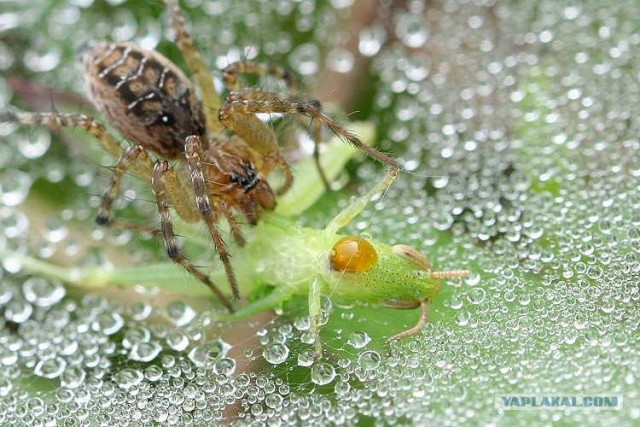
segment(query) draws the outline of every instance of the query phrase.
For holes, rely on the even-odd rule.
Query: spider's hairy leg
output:
[[[162,160],[155,164],[152,182],[153,190],[155,194],[160,218],[162,236],[167,250],[168,255],[173,261],[181,266],[190,273],[211,289],[211,290],[225,307],[231,312],[233,312],[233,307],[227,298],[213,282],[209,278],[209,277],[200,271],[188,260],[183,256],[177,244],[169,210],[169,201],[167,194],[165,176],[170,167],[167,161]]]
[[[121,158],[125,150],[110,133],[109,133],[104,126],[94,119],[82,114],[52,113],[25,112],[13,110],[5,110],[0,112],[0,122],[10,122],[28,125],[42,125],[54,129],[66,127],[74,128],[79,127],[83,129],[88,133],[96,138],[104,149],[114,157]],[[130,168],[137,176],[150,183],[153,167],[152,162],[147,158],[143,160],[135,162]]]
[[[120,187],[124,175],[131,166],[142,157],[143,159],[148,160],[148,156],[142,146],[134,146],[125,150],[125,151],[117,162],[109,184],[103,195],[103,199],[96,218],[98,224],[120,229],[127,229],[154,234],[156,230],[152,228],[130,223],[122,220],[114,220],[111,213],[112,205]]]
[[[229,95],[226,102],[221,111],[221,115],[225,113],[230,115],[235,114],[251,115],[263,113],[301,114],[319,122],[347,141],[373,158],[387,165],[391,168],[401,170],[401,164],[393,158],[365,144],[343,125],[326,115],[322,110],[321,104],[316,100],[307,100],[294,96],[283,96],[277,93],[254,90],[249,91],[235,92]]]
[[[107,130],[104,126],[94,119],[83,114],[23,112],[11,109],[0,111],[0,122],[9,122],[27,125],[40,125],[55,129],[67,127],[72,128],[78,127],[83,129],[89,134],[96,138],[104,150],[121,161],[126,157],[126,150]],[[183,207],[189,205],[186,203],[180,203],[184,196],[184,191],[172,191],[178,187],[178,180],[173,170],[170,170],[166,176],[167,186],[175,206],[180,216],[188,222],[197,221],[198,217]],[[153,164],[146,152],[142,155],[138,155],[135,161],[130,161],[125,167],[126,171],[130,171],[137,177],[150,184],[152,179],[153,169]],[[151,229],[134,225],[130,227],[120,223],[125,228],[130,228],[136,230],[150,231]],[[112,193],[114,198],[119,184],[117,182]],[[119,227],[110,223],[111,226]],[[97,223],[101,223],[100,218]]]
[[[213,81],[206,64],[194,41],[186,28],[184,18],[182,14],[177,0],[165,0],[172,28],[175,32],[176,43],[180,49],[185,60],[194,77],[197,85],[201,90],[208,131],[215,133],[222,132],[222,126],[218,119],[217,114],[222,104],[220,96],[216,90]]]
[[[225,269],[229,284],[236,299],[240,297],[238,285],[227,251],[226,245],[216,224],[218,218],[214,213],[209,195],[209,191],[204,175],[201,161],[202,153],[200,138],[196,136],[191,136],[187,138],[185,146],[185,154],[189,168],[194,191],[196,204],[202,218],[205,222],[215,245],[216,249]]]
[[[252,74],[260,76],[267,75],[281,79],[285,84],[288,90],[290,91],[294,90],[293,80],[290,72],[285,68],[269,64],[247,61],[238,61],[230,64],[223,69],[223,77],[226,88],[230,91],[240,91],[242,88],[239,78],[238,78],[240,74]]]
[[[266,174],[272,169],[277,168],[281,169],[284,175],[285,180],[281,187],[275,193],[279,195],[284,194],[291,186],[293,182],[293,175],[289,165],[281,154],[274,131],[257,117],[251,114],[236,114],[236,110],[230,108],[232,99],[239,93],[235,92],[230,94],[226,102],[220,110],[219,118],[222,124],[229,130],[233,132],[241,138],[254,150],[264,156],[265,167],[260,169],[267,170]]]

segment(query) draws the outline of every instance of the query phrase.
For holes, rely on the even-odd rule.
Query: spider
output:
[[[96,138],[109,153],[118,158],[110,182],[105,190],[96,220],[101,225],[150,232],[155,230],[113,218],[111,210],[125,173],[130,172],[147,182],[155,193],[160,223],[160,231],[169,257],[209,288],[229,311],[233,312],[233,304],[211,279],[183,255],[176,241],[170,211],[171,206],[184,221],[191,223],[201,220],[205,223],[222,263],[234,298],[239,299],[238,285],[227,247],[217,223],[223,218],[228,222],[231,234],[240,246],[245,242],[237,217],[238,212],[251,224],[256,224],[262,211],[274,209],[277,196],[286,192],[292,184],[293,176],[289,165],[281,153],[274,131],[256,116],[260,113],[279,113],[310,117],[314,127],[314,159],[325,185],[329,185],[319,166],[320,128],[325,126],[345,140],[388,166],[389,183],[397,176],[400,166],[396,160],[366,145],[355,135],[323,112],[320,102],[293,95],[242,87],[238,76],[244,74],[269,75],[283,80],[288,88],[292,88],[290,73],[281,67],[245,61],[232,63],[223,70],[223,80],[229,92],[224,102],[216,90],[204,60],[187,30],[177,0],[165,0],[171,24],[175,33],[176,41],[200,91],[202,100],[198,99],[194,85],[178,67],[158,52],[144,49],[132,43],[103,43],[85,47],[80,54],[92,102],[132,145],[126,149],[95,119],[79,114],[18,112],[13,110],[0,113],[0,120],[57,127],[80,127]],[[274,191],[266,179],[278,168],[283,173],[284,183]]]

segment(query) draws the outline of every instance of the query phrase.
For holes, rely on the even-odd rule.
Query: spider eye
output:
[[[376,265],[378,257],[377,253],[373,245],[366,240],[359,237],[352,236],[345,237],[336,242],[332,249],[330,257],[331,266],[335,271],[354,272],[364,272]]]

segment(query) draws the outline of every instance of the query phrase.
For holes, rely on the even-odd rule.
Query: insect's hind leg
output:
[[[155,194],[159,213],[162,235],[164,240],[168,255],[173,261],[181,266],[187,271],[211,289],[211,290],[225,307],[231,312],[233,312],[233,308],[227,297],[223,294],[216,284],[211,281],[207,275],[203,273],[197,268],[187,259],[182,254],[177,244],[169,210],[169,200],[167,195],[166,174],[170,168],[167,161],[163,160],[155,164],[152,182],[153,190]]]

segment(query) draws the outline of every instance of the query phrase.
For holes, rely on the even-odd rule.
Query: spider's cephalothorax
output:
[[[295,95],[242,87],[238,75],[243,74],[270,75],[281,79],[292,89],[289,72],[280,67],[243,61],[231,64],[223,70],[223,79],[230,92],[224,102],[216,91],[204,61],[187,31],[176,0],[165,0],[177,43],[200,91],[202,100],[197,98],[195,87],[178,67],[158,52],[145,49],[133,43],[101,43],[84,48],[81,54],[92,102],[133,146],[125,149],[97,120],[80,114],[18,112],[13,110],[0,111],[0,121],[46,125],[52,127],[80,127],[95,137],[107,151],[118,158],[111,181],[105,192],[97,218],[99,224],[135,230],[154,231],[147,228],[112,218],[111,208],[125,173],[131,172],[150,184],[155,195],[160,219],[160,229],[169,257],[209,287],[229,310],[234,311],[230,301],[206,275],[183,255],[176,241],[169,208],[173,207],[185,222],[204,221],[226,271],[226,276],[235,298],[239,297],[238,287],[225,242],[216,223],[222,218],[226,218],[235,241],[244,244],[243,233],[236,217],[237,212],[253,225],[258,221],[262,210],[273,210],[276,203],[275,195],[284,193],[291,186],[293,178],[289,165],[282,155],[273,129],[257,117],[261,113],[296,114],[312,119],[315,160],[326,186],[330,185],[319,167],[320,128],[324,125],[351,144],[389,166],[388,183],[393,181],[400,167],[397,161],[366,145],[342,125],[325,114],[319,102]],[[274,193],[266,179],[277,168],[284,176],[283,184]]]

